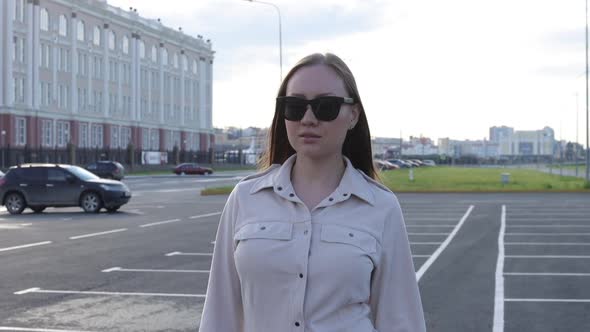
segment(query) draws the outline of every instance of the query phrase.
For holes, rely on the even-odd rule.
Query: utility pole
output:
[[[590,183],[590,130],[589,101],[589,87],[588,74],[589,76],[588,67],[588,0],[586,0],[585,13],[586,14],[585,19],[586,24],[585,25],[585,61],[586,69],[585,73],[586,91],[586,170],[585,179],[587,183]]]

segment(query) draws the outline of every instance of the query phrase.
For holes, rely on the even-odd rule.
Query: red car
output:
[[[173,169],[173,173],[178,174],[176,175],[193,174],[199,174],[203,175],[208,174],[212,174],[213,170],[210,168],[199,166],[198,164],[192,163],[184,163],[178,165]]]

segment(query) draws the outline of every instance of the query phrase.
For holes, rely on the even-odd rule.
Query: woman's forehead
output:
[[[300,95],[311,95],[312,97],[316,95],[323,94],[345,95],[346,91],[344,83],[341,77],[337,74],[335,70],[328,66],[324,65],[314,65],[300,68],[292,75],[287,85],[287,95],[291,95],[295,94]]]

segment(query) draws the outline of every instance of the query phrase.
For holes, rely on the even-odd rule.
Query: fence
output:
[[[59,163],[81,165],[86,165],[99,160],[112,160],[117,161],[128,167],[132,168],[141,164],[141,160],[142,150],[136,150],[132,147],[125,149],[93,148],[78,148],[74,146],[70,146],[67,148],[54,148],[50,149],[41,147],[37,148],[6,146],[8,147],[0,148],[0,164],[2,169],[6,169],[11,166],[26,163]],[[186,151],[175,148],[173,151],[167,151],[168,157],[168,161],[167,165],[174,165],[180,163],[188,162],[210,164],[213,162],[213,151]]]

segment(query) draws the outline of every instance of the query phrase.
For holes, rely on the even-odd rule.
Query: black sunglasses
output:
[[[337,118],[342,104],[354,104],[354,99],[349,97],[327,96],[323,96],[310,100],[292,96],[284,96],[282,97],[277,97],[277,110],[282,111],[286,120],[293,121],[300,121],[304,116],[307,110],[307,105],[310,105],[314,115],[319,121],[331,121]]]

